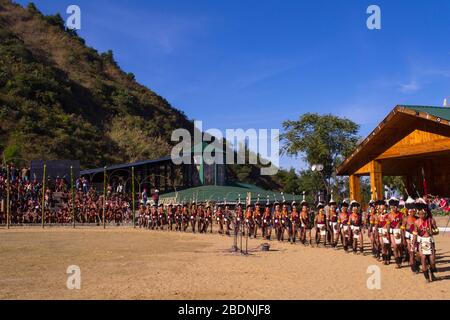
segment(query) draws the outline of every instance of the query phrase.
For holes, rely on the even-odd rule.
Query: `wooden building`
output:
[[[409,194],[413,196],[428,194],[450,197],[450,108],[446,107],[411,106],[396,106],[389,114],[340,166],[336,173],[341,176],[349,176],[350,192],[350,198],[362,201],[360,181],[361,176],[370,176],[371,193],[374,200],[383,198],[383,191],[382,176],[400,176],[404,177],[405,186]]]

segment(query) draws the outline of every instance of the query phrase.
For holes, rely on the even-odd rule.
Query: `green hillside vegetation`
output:
[[[193,124],[183,112],[173,107],[162,97],[136,82],[134,74],[125,72],[117,65],[112,51],[101,53],[85,45],[85,41],[74,31],[65,28],[64,21],[59,14],[45,16],[31,3],[25,8],[8,0],[0,0],[0,153],[7,159],[43,160],[66,159],[79,159],[83,168],[92,168],[106,165],[158,158],[169,155],[172,145],[170,137],[174,128],[185,128],[192,132]],[[258,165],[233,165],[226,168],[230,179],[254,184],[269,189],[279,190],[281,186],[279,177],[260,177]]]
[[[157,158],[170,154],[170,136],[173,128],[181,127],[192,131],[192,124],[182,112],[174,108],[163,98],[135,82],[133,74],[123,72],[118,66],[111,51],[100,54],[94,49],[86,47],[83,40],[74,31],[66,30],[62,16],[43,16],[32,3],[25,9],[9,1],[1,0],[0,8],[0,152],[4,151],[7,158],[16,157],[31,159],[80,159],[83,167],[92,167],[115,163]]]

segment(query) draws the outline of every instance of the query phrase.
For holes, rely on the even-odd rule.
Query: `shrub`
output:
[[[28,11],[32,14],[34,15],[38,15],[42,16],[42,13],[37,9],[36,5],[32,2],[30,2],[27,7]]]
[[[59,14],[46,16],[44,18],[47,22],[48,23],[54,26],[56,26],[60,28],[61,30],[65,30],[65,23],[60,14],[58,13]]]

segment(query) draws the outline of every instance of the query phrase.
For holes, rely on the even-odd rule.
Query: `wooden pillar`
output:
[[[362,197],[361,193],[360,176],[356,175],[351,175],[349,176],[350,194],[350,200],[355,200],[360,203],[361,203]]]
[[[375,160],[370,162],[370,181],[372,197],[373,200],[382,200],[383,198],[382,172],[381,162]]]

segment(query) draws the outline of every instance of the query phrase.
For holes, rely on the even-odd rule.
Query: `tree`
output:
[[[101,58],[105,61],[106,61],[114,65],[117,65],[116,61],[115,61],[113,52],[112,50],[108,50],[107,52],[101,54]]]
[[[300,195],[305,191],[306,200],[310,203],[314,203],[318,198],[319,191],[324,187],[321,184],[321,176],[310,170],[303,170],[298,173],[292,168],[289,170],[280,170],[277,176],[280,180],[282,186],[281,191],[283,191],[287,194],[293,194]],[[335,195],[334,198],[336,200],[340,199],[339,194],[337,188],[333,189]],[[296,201],[300,201],[302,199],[297,197]]]
[[[45,16],[45,20],[50,24],[58,27],[62,30],[65,30],[65,22],[59,13],[56,13],[58,14]]]
[[[323,185],[321,177],[317,173],[310,170],[301,170],[299,177],[299,193],[306,192],[306,199],[309,203],[313,203],[317,200],[317,196],[319,192],[323,189]]]
[[[398,194],[402,194],[404,197],[405,189],[404,178],[400,176],[383,176],[383,185],[387,186]]]
[[[130,72],[128,73],[126,74],[128,75],[126,75],[129,80],[131,81],[135,81],[135,77],[134,73]]]
[[[28,11],[32,14],[34,15],[35,14],[42,16],[42,13],[37,9],[36,5],[32,2],[30,2],[27,6]]]
[[[228,164],[226,167],[228,182],[236,181],[256,185],[266,190],[283,191],[281,184],[280,175],[270,176],[261,175],[261,169],[263,166],[260,161],[261,155],[249,150],[248,146],[243,145],[239,148],[243,148],[245,157],[241,158],[241,155],[235,150],[230,149],[231,147],[228,142],[224,142],[225,146],[225,150],[232,150],[235,159],[245,160],[245,164]],[[258,164],[250,164],[249,161],[250,157],[258,157]]]
[[[300,181],[298,176],[296,173],[294,168],[289,169],[291,170],[279,170],[278,177],[280,178],[281,182],[282,190],[288,194],[300,194],[302,190],[300,190]]]
[[[324,170],[320,173],[322,176],[322,185],[329,191],[331,191],[332,179],[337,168],[342,162],[355,148],[359,137],[357,134],[359,129],[359,125],[348,119],[335,116],[330,114],[322,115],[315,113],[306,113],[300,117],[298,121],[286,121],[282,124],[285,131],[280,137],[284,143],[282,152],[289,155],[300,155],[306,163],[310,166],[314,164],[320,164],[324,166]]]

